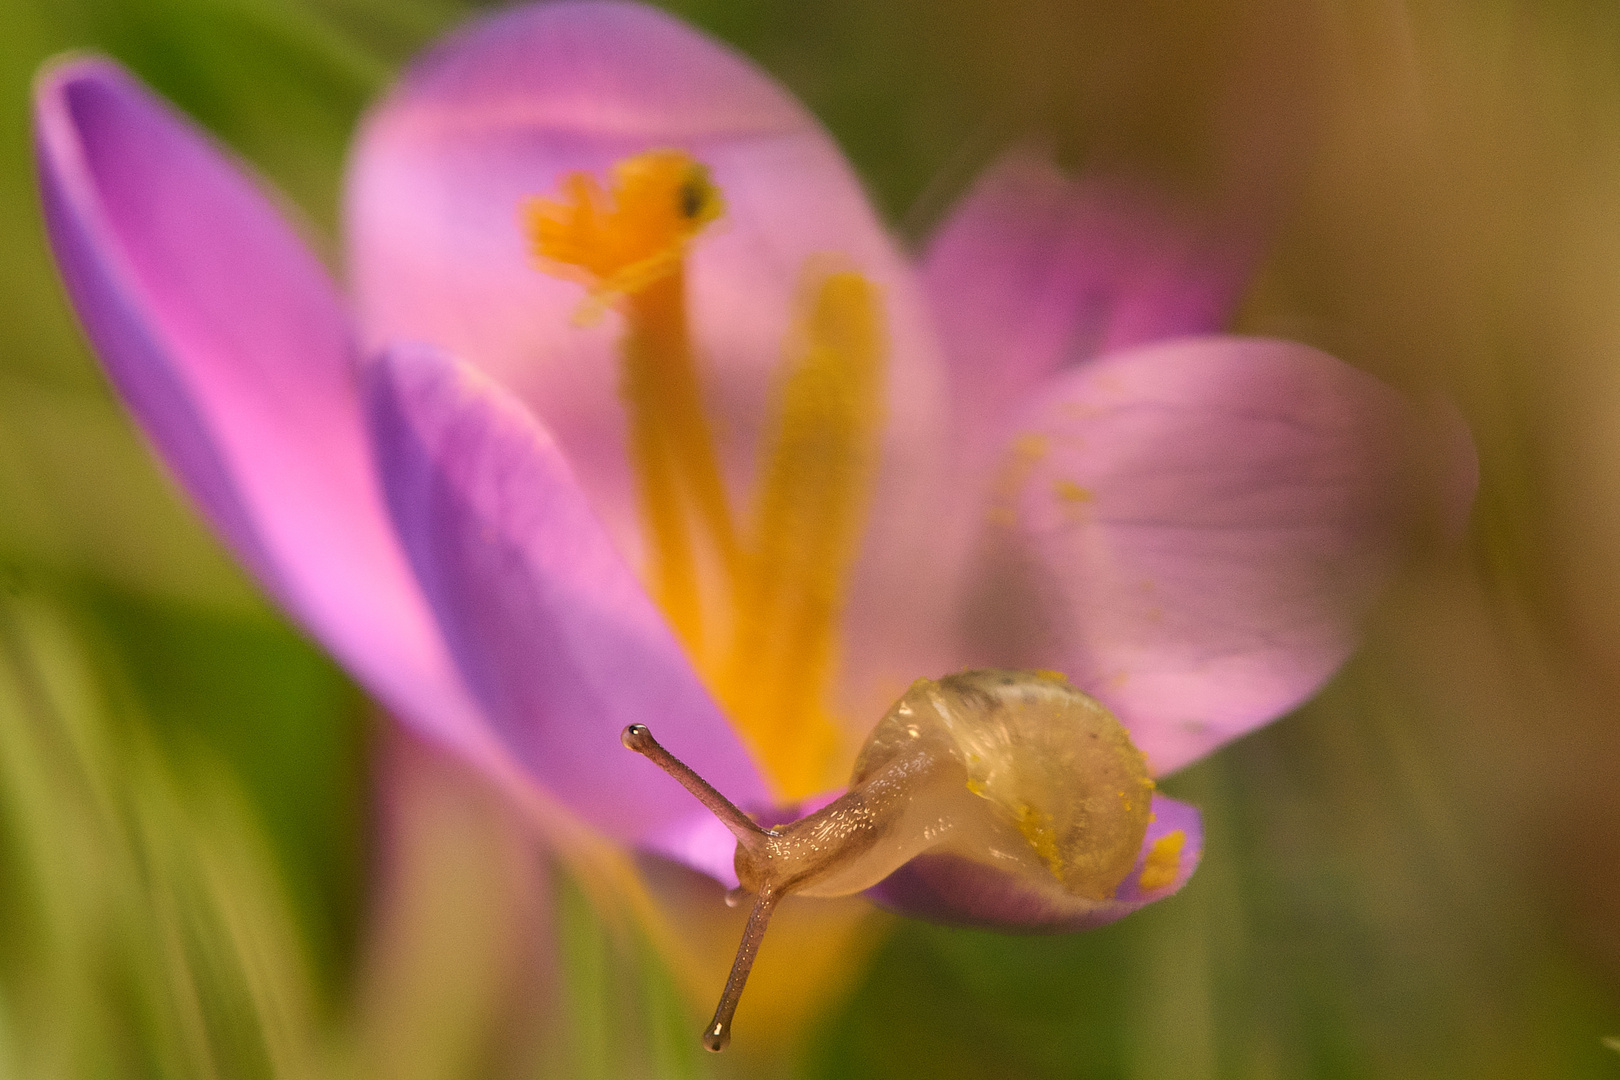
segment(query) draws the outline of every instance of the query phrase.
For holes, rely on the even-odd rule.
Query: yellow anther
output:
[[[1156,840],[1149,851],[1139,881],[1140,888],[1144,891],[1151,891],[1166,887],[1174,882],[1180,870],[1180,858],[1186,839],[1186,831],[1178,829]]]
[[[563,178],[560,198],[536,198],[525,204],[524,213],[532,249],[542,268],[556,275],[578,279],[589,288],[590,301],[598,306],[640,291],[679,267],[689,241],[723,213],[723,202],[705,167],[680,150],[661,149],[644,152],[619,162],[613,169],[611,191],[605,191],[593,175],[575,172]]]
[[[803,797],[827,786],[838,748],[838,729],[826,712],[824,696],[838,661],[836,646],[845,585],[858,546],[883,417],[882,393],[888,343],[877,289],[861,274],[812,265],[806,268],[801,322],[787,358],[776,411],[764,442],[752,518],[750,559],[737,596],[734,652],[720,695],[784,797]]]

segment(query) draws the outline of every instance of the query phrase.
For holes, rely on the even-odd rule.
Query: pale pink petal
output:
[[[610,836],[631,841],[655,835],[695,811],[693,798],[670,777],[620,744],[620,731],[631,723],[648,723],[670,750],[741,804],[763,802],[764,784],[727,722],[701,684],[667,625],[616,551],[555,444],[518,401],[485,375],[424,345],[391,349],[374,367],[368,401],[371,427],[388,503],[402,541],[468,684],[514,759],[577,814]]]
[[[1259,237],[1251,222],[1221,221],[1141,178],[1099,172],[1072,179],[1041,149],[1027,145],[1007,153],[982,176],[932,240],[923,263],[923,281],[936,310],[950,375],[957,460],[970,468],[998,445],[1027,396],[1057,371],[1105,352],[1170,337],[1217,331],[1225,326],[1258,258]]]
[[[477,756],[483,735],[384,514],[362,432],[350,367],[352,343],[347,315],[325,272],[261,190],[228,156],[109,61],[78,58],[47,69],[37,85],[35,120],[40,185],[48,232],[69,295],[110,378],[166,464],[235,553],[285,609],[326,645],[364,685],[419,730]]]
[[[767,75],[740,55],[652,7],[613,2],[559,2],[523,6],[471,23],[419,60],[365,122],[353,158],[347,198],[351,272],[367,341],[426,340],[468,360],[517,393],[556,437],[621,549],[634,556],[640,545],[630,494],[616,351],[618,315],[584,329],[573,322],[582,288],[536,269],[518,216],[525,199],[555,192],[561,176],[578,169],[604,175],[616,161],[649,148],[682,147],[712,168],[728,212],[692,250],[690,281],[704,387],[734,493],[742,498],[792,311],[797,278],[807,257],[830,252],[877,281],[884,290],[893,347],[885,495],[896,503],[918,487],[911,474],[933,461],[942,388],[929,319],[912,272],[870,209],[858,181],[825,131]]]
[[[1003,466],[964,615],[976,662],[1057,668],[1114,709],[1159,774],[1172,771],[1296,706],[1330,676],[1354,648],[1357,624],[1391,571],[1413,517],[1419,466],[1413,414],[1404,400],[1385,384],[1309,347],[1273,340],[1211,337],[1158,344],[1112,355],[1061,376],[1026,414]]]
[[[641,847],[705,874],[727,889],[736,888],[739,883],[734,864],[737,842],[735,836],[712,813],[695,805],[693,810],[678,818],[673,818],[641,840]]]
[[[922,856],[911,861],[865,894],[877,903],[900,914],[941,923],[1035,933],[1068,933],[1102,926],[1178,891],[1197,867],[1203,847],[1201,819],[1196,808],[1155,793],[1153,800],[1154,818],[1148,828],[1137,863],[1111,899],[1099,902],[1068,894],[1057,888],[1033,889],[1025,879],[1003,873],[992,866],[955,856]],[[1175,862],[1172,877],[1150,889],[1142,888],[1142,877],[1159,842],[1177,832],[1181,833],[1180,841],[1170,840]]]

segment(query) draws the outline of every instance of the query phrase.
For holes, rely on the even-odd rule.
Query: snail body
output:
[[[924,851],[967,858],[1088,899],[1107,899],[1132,869],[1148,825],[1153,785],[1144,761],[1117,720],[1101,704],[1053,674],[984,669],[915,683],[875,726],[854,765],[848,792],[816,813],[780,829],[781,839],[760,851],[739,843],[736,866],[743,888],[756,893],[766,880],[791,881],[799,895],[833,897],[864,891]]]
[[[1145,761],[1118,720],[1102,705],[1054,673],[979,669],[913,684],[876,725],[857,758],[847,792],[816,812],[779,828],[763,829],[655,742],[644,725],[625,729],[624,744],[655,761],[703,802],[739,840],[734,863],[742,890],[757,897],[725,991],[703,1042],[712,1051],[725,1047],[733,1011],[774,905],[786,894],[835,898],[869,889],[924,853],[966,859],[1012,876],[1028,889],[1096,901],[1108,900],[1132,871],[1152,817],[1152,784]]]

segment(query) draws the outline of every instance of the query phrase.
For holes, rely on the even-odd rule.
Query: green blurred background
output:
[[[1185,0],[689,0],[671,9],[749,52],[801,96],[835,133],[897,231],[917,245],[981,165],[1015,137],[1044,136],[1072,163],[1121,158],[1197,196],[1217,197],[1249,161],[1222,135],[1235,113],[1281,147],[1292,198],[1240,324],[1319,345],[1417,395],[1440,391],[1467,415],[1482,453],[1482,493],[1461,551],[1431,550],[1389,593],[1358,656],[1314,703],[1165,785],[1206,808],[1206,860],[1184,893],[1107,929],[1071,938],[1019,939],[898,922],[851,960],[846,989],[764,1053],[714,1061],[695,1050],[699,1015],[637,931],[606,915],[466,778],[437,776],[377,723],[363,695],[256,593],[165,480],[109,393],[66,310],[40,231],[28,146],[28,83],[42,59],[68,48],[109,52],[260,168],[331,239],[346,143],[360,110],[413,51],[477,7],[452,0],[0,0],[0,296],[0,1075],[25,1077],[487,1076],[1116,1077],[1620,1077],[1620,893],[1620,29],[1613,0],[1258,0],[1206,5]]]

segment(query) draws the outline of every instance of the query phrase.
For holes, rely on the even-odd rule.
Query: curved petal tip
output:
[[[766,75],[735,53],[658,8],[619,0],[566,0],[522,5],[467,23],[417,60],[391,95],[390,113],[409,101],[415,122],[430,125],[453,118],[459,130],[515,128],[631,138],[651,136],[679,141],[785,130],[805,123],[806,114],[777,90]]]
[[[466,746],[478,727],[386,518],[363,436],[351,365],[353,348],[348,314],[333,283],[264,186],[215,141],[108,59],[72,54],[47,64],[36,80],[35,131],[40,192],[49,239],[67,292],[108,376],[160,456],[215,528],[272,595],[387,706],[439,740]]]
[[[1318,689],[1354,650],[1359,622],[1393,572],[1413,530],[1415,484],[1424,463],[1411,405],[1389,386],[1312,348],[1283,341],[1214,336],[1170,341],[1106,356],[1055,380],[1024,418],[1004,457],[1004,480],[987,512],[981,560],[970,594],[977,645],[993,662],[1060,669],[1116,712],[1160,776],[1289,711]]]

